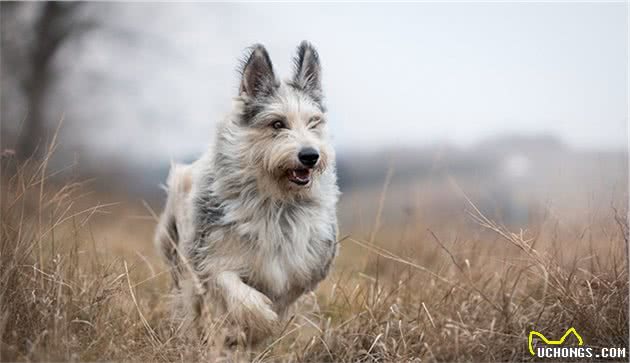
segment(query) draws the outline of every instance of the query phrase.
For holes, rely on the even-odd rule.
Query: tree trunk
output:
[[[35,25],[35,35],[30,54],[28,76],[23,82],[23,89],[27,102],[27,115],[17,148],[19,158],[37,157],[42,155],[46,148],[45,140],[46,126],[45,114],[46,106],[46,99],[52,85],[54,76],[53,64],[54,56],[72,30],[72,14],[79,4],[51,1],[43,4],[42,11]]]

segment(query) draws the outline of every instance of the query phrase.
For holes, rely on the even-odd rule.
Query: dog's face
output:
[[[317,51],[308,43],[303,41],[298,48],[298,53],[294,60],[295,68],[293,76],[289,81],[279,82],[276,77],[268,54],[263,46],[257,45],[251,48],[251,53],[244,62],[240,90],[242,109],[239,127],[245,132],[246,161],[249,167],[256,168],[260,177],[266,182],[275,184],[281,192],[306,193],[322,174],[334,164],[334,152],[329,142],[325,109],[322,102],[321,69]]]

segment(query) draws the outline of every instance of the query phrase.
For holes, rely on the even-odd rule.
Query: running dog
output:
[[[329,136],[321,82],[321,66],[317,50],[306,41],[298,46],[292,77],[285,81],[278,81],[266,48],[258,44],[251,47],[242,63],[239,92],[230,115],[218,125],[213,146],[197,161],[189,165],[173,165],[167,181],[168,197],[156,231],[156,245],[171,268],[175,287],[182,292],[183,302],[197,319],[205,314],[215,317],[225,317],[240,327],[248,342],[255,342],[273,333],[281,320],[286,317],[288,309],[300,296],[314,289],[327,275],[338,250],[336,206],[340,193],[337,184],[334,150]],[[187,291],[182,286],[182,281],[189,281],[193,287]]]

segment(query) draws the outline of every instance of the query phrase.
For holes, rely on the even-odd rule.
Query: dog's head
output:
[[[318,54],[314,47],[307,42],[302,42],[298,47],[294,60],[295,68],[292,77],[286,81],[280,81],[276,78],[270,58],[265,48],[261,45],[254,45],[243,62],[238,99],[241,103],[238,119],[238,127],[246,136],[242,140],[247,166],[255,168],[259,177],[266,183],[272,183],[281,192],[296,192],[301,193],[309,190],[330,168],[334,168],[334,152],[330,144],[327,129],[327,124],[321,84],[321,68]]]

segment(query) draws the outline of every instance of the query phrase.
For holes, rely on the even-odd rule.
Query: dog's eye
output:
[[[273,128],[277,130],[286,128],[285,124],[281,121],[279,120],[275,120],[271,125]]]
[[[311,129],[315,128],[321,124],[323,120],[319,116],[315,116],[310,119],[308,124],[310,129]]]

